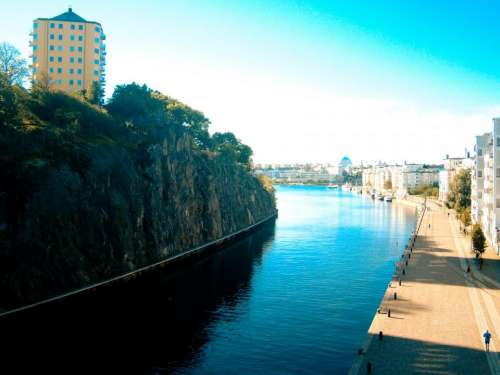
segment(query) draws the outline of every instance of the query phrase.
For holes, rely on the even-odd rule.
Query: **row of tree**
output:
[[[448,208],[454,209],[457,213],[464,226],[469,226],[471,222],[471,171],[468,169],[463,169],[456,173],[450,184],[446,203]],[[481,257],[486,248],[486,239],[480,224],[478,222],[472,226],[472,231],[471,233],[473,249],[477,256],[477,257]]]

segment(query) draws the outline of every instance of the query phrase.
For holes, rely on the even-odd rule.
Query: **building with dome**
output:
[[[342,175],[344,171],[350,174],[352,167],[353,164],[350,158],[346,156],[344,156],[340,161],[338,165],[338,175]]]

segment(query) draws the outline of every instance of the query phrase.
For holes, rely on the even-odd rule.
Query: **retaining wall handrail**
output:
[[[277,217],[278,211],[276,210],[273,214],[249,226],[214,240],[205,243],[196,247],[173,256],[154,263],[123,274],[83,287],[40,301],[27,305],[16,308],[0,313],[0,318],[23,311],[53,302],[88,291],[117,282],[121,280],[125,280],[130,277],[152,269],[190,255],[209,247],[228,240],[252,229],[272,219]]]

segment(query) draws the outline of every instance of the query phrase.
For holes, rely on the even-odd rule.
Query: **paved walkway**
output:
[[[500,363],[497,352],[500,347],[500,288],[499,281],[482,274],[475,268],[470,275],[465,273],[470,255],[470,240],[462,235],[454,218],[448,216],[446,211],[431,202],[423,220],[415,246],[405,270],[401,287],[396,280],[388,288],[381,304],[381,313],[376,313],[363,347],[365,353],[359,356],[349,374],[365,374],[370,362],[373,374],[500,374]],[[485,353],[482,335],[487,328],[493,337],[489,352]],[[383,341],[379,340],[379,331],[383,331]],[[391,316],[386,313],[390,308]]]

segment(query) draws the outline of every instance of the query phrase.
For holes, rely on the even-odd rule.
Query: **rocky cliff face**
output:
[[[0,308],[9,308],[42,299],[124,273],[180,253],[198,245],[234,232],[269,216],[275,211],[274,198],[246,168],[234,163],[226,163],[222,158],[193,148],[188,133],[166,128],[158,139],[139,152],[114,144],[98,144],[89,152],[91,159],[89,168],[82,173],[67,166],[47,169],[41,180],[32,182],[37,185],[33,193],[22,198],[21,209],[12,214],[12,197],[7,193],[0,194]]]

